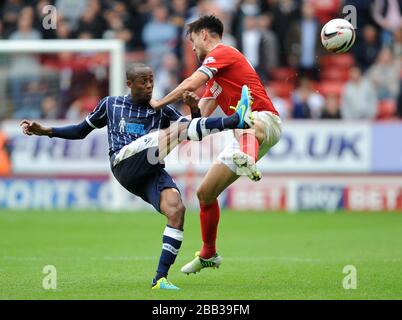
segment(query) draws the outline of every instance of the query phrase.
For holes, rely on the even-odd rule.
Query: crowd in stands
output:
[[[224,43],[236,47],[242,51],[260,75],[272,100],[284,119],[364,119],[369,120],[402,118],[401,76],[402,38],[402,0],[190,0],[53,0],[3,0],[0,5],[0,39],[121,39],[125,44],[127,64],[133,61],[144,61],[153,68],[155,77],[155,96],[159,97],[170,91],[183,79],[194,71],[199,64],[186,37],[186,24],[204,14],[214,14],[222,20],[225,26]],[[17,118],[30,117],[78,119],[91,110],[99,99],[108,92],[108,58],[102,55],[88,56],[84,54],[60,53],[56,57],[19,54],[5,60],[0,59],[0,69],[7,69],[9,78],[5,81],[0,80],[0,96],[6,91],[10,97],[10,103],[0,102],[0,116]],[[332,18],[345,17],[354,6],[357,14],[356,43],[348,54],[328,54],[321,45],[320,34],[322,26]],[[57,10],[57,29],[44,29],[42,22],[47,12],[43,9],[48,5],[54,5]],[[60,88],[56,95],[49,95],[51,85],[56,82]],[[47,82],[42,81],[44,70],[50,70]]]

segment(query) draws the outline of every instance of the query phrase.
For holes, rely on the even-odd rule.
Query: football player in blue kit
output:
[[[198,141],[207,135],[228,129],[243,128],[249,128],[253,122],[250,107],[240,101],[233,115],[223,118],[201,118],[196,95],[187,91],[183,96],[184,102],[190,106],[192,113],[192,119],[185,117],[172,106],[168,105],[159,110],[154,110],[149,103],[152,97],[153,87],[153,72],[146,64],[136,63],[128,67],[126,74],[126,83],[130,90],[130,94],[119,96],[108,96],[102,99],[84,121],[76,125],[61,127],[46,127],[35,121],[23,120],[20,125],[24,134],[70,139],[83,139],[93,130],[107,126],[109,149],[110,165],[114,176],[124,188],[151,204],[156,210],[167,217],[167,225],[163,233],[163,245],[156,274],[152,282],[152,289],[179,289],[167,279],[169,268],[174,262],[179,251],[183,238],[183,229],[185,209],[177,186],[171,177],[164,168],[163,158],[179,143],[185,140],[191,140]]]

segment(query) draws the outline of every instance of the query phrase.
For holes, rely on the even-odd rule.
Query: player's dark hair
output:
[[[133,81],[137,73],[138,68],[139,69],[143,69],[150,68],[149,66],[143,63],[137,62],[129,65],[126,70],[126,79],[129,80]]]
[[[187,33],[189,35],[194,32],[198,34],[200,31],[205,29],[211,33],[217,34],[220,38],[222,38],[224,27],[222,21],[213,15],[206,15],[208,16],[203,16],[201,17],[197,20],[187,25],[188,28]]]

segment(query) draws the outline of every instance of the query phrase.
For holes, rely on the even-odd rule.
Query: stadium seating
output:
[[[272,81],[268,84],[270,88],[272,88],[276,95],[282,98],[286,99],[290,98],[291,95],[295,88],[294,84],[286,82],[278,81]]]
[[[391,100],[385,100],[378,103],[377,116],[375,117],[379,120],[384,120],[391,119],[395,116],[397,107],[395,102]]]
[[[285,68],[279,68],[273,69],[270,73],[270,79],[271,77],[274,81],[289,82],[293,83],[296,81],[297,77],[297,71],[293,68],[283,67]]]
[[[323,70],[321,70],[320,77],[322,80],[327,81],[333,81],[344,82],[348,81],[349,77],[349,68],[344,68],[334,67],[330,66],[332,67],[327,67]]]
[[[325,55],[321,57],[320,61],[320,65],[321,69],[325,69],[328,67],[335,67],[343,69],[347,69],[353,66],[355,63],[354,57],[350,54],[332,54],[330,55]]]
[[[333,81],[323,81],[316,86],[317,89],[322,95],[327,96],[333,94],[337,95],[338,97],[342,94],[343,88],[345,84],[343,82]]]

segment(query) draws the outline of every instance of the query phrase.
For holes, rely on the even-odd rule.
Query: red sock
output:
[[[256,162],[258,158],[259,143],[257,139],[254,134],[248,133],[243,133],[239,138],[240,150],[245,153],[251,156],[255,161]]]
[[[217,200],[210,204],[204,204],[200,203],[200,215],[201,229],[203,244],[200,254],[201,257],[207,259],[213,257],[216,253],[216,242],[218,223],[219,223],[220,211],[219,205]]]

